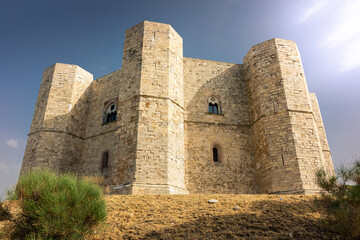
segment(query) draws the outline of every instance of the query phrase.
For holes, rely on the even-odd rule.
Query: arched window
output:
[[[105,109],[103,117],[103,124],[106,124],[117,120],[117,108],[116,103],[112,102],[106,106],[108,107],[106,108]]]
[[[106,151],[102,154],[101,167],[101,172],[103,173],[108,169],[109,165],[109,153],[110,152]]]
[[[213,161],[215,162],[219,162],[218,150],[215,146],[213,149]]]
[[[221,163],[222,161],[222,149],[221,145],[218,144],[218,143],[214,143],[216,144],[213,144],[211,149],[212,153],[212,159],[214,163]]]
[[[221,106],[220,102],[217,97],[212,96],[210,98],[209,96],[208,103],[208,112],[211,113],[216,114],[220,114],[221,112]]]

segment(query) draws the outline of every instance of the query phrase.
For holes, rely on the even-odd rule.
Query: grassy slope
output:
[[[292,237],[300,239],[337,239],[341,238],[325,230],[320,223],[320,214],[312,205],[312,197],[306,196],[282,196],[260,195],[181,195],[177,196],[111,196],[107,197],[109,215],[106,226],[103,231],[92,237],[90,239],[136,239],[146,238],[163,239],[217,239],[270,238],[286,239]],[[208,199],[218,199],[218,204],[208,204]],[[235,206],[240,208],[234,211]]]
[[[245,195],[184,195],[140,196],[123,196],[115,195],[106,197],[108,213],[108,217],[106,225],[91,236],[85,239],[245,239],[288,239],[292,237],[299,239],[342,239],[341,237],[327,231],[320,223],[320,214],[312,205],[312,196],[303,196]],[[208,204],[208,199],[216,199],[220,202],[214,204]],[[238,206],[239,210],[234,210],[234,206]]]

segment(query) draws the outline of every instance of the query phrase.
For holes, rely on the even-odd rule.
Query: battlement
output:
[[[332,161],[316,97],[308,91],[300,56],[295,42],[276,38],[254,45],[243,59],[243,64],[237,64],[183,57],[183,39],[169,24],[144,21],[126,30],[125,35],[122,68],[93,81],[92,75],[78,66],[58,63],[45,69],[33,118],[23,162],[21,173],[37,168],[49,168],[59,172],[72,172],[80,176],[101,176],[114,194],[175,194],[196,193],[311,193],[319,191],[314,182],[314,170],[322,166],[333,172]]]

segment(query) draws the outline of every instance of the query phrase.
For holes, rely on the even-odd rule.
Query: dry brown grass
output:
[[[13,223],[11,220],[7,219],[5,220],[0,221],[0,239],[9,239],[8,236],[10,236],[10,229],[12,229],[14,224]],[[16,200],[17,201],[10,201],[2,202],[5,207],[9,209],[11,216],[11,217],[15,217],[19,216],[20,210],[20,201]]]
[[[260,195],[175,195],[171,196],[107,196],[108,210],[107,227],[87,239],[245,239],[285,239],[293,237],[299,239],[342,239],[325,230],[320,221],[320,213],[313,208],[311,196],[282,196]],[[206,201],[213,198],[218,200],[218,204],[210,204]],[[238,206],[239,210],[234,210],[234,206]]]
[[[292,238],[299,239],[344,239],[328,231],[323,227],[320,221],[321,214],[314,208],[312,203],[313,197],[298,195],[277,196],[273,195],[173,195],[151,196],[129,196],[114,195],[106,197],[108,216],[106,225],[91,236],[87,236],[87,240],[108,239],[288,239]],[[208,204],[208,199],[216,199],[220,202],[214,204]],[[9,209],[16,208],[14,204]],[[234,211],[235,206],[240,208]]]

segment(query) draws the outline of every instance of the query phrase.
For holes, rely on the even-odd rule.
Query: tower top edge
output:
[[[73,67],[79,69],[81,71],[86,72],[86,73],[91,75],[92,76],[94,75],[83,68],[79,66],[74,64],[60,63],[56,63],[44,69],[44,71],[46,71],[52,68],[63,67]]]
[[[126,32],[130,31],[135,28],[144,27],[147,25],[158,25],[159,27],[162,26],[167,26],[171,28],[169,29],[173,31],[181,37],[179,33],[169,24],[168,23],[164,23],[152,21],[145,20],[141,22],[135,25],[134,25],[126,30]]]

